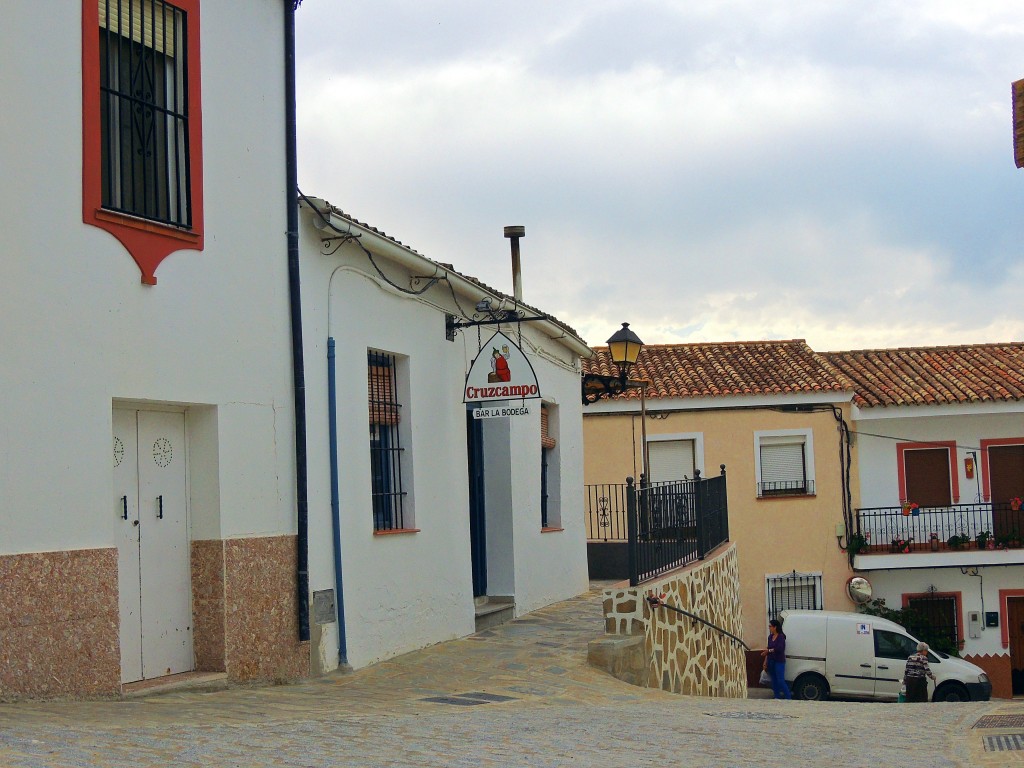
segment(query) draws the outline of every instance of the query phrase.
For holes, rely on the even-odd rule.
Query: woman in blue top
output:
[[[792,695],[785,678],[785,659],[786,636],[782,631],[782,623],[778,620],[774,619],[769,622],[769,635],[767,643],[767,649],[761,652],[765,657],[764,668],[771,675],[774,698],[779,699],[792,699]]]

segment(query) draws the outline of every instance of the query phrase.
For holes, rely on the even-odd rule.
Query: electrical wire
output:
[[[447,272],[435,264],[435,274],[429,278],[427,283],[419,289],[412,289],[406,288],[396,283],[384,273],[375,260],[373,254],[359,241],[358,236],[353,234],[351,228],[344,230],[334,225],[304,193],[299,188],[298,193],[300,197],[312,210],[325,225],[338,234],[351,237],[350,241],[363,251],[378,274],[384,281],[395,289],[407,295],[418,296],[423,294],[437,283],[443,280],[451,287]],[[465,312],[460,305],[459,310]],[[468,319],[468,316],[464,315],[464,319]],[[454,289],[452,295],[454,299]]]

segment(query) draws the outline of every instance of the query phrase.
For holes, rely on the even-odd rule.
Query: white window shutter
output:
[[[774,483],[803,483],[805,479],[804,447],[803,443],[774,444],[762,444],[760,448],[761,454],[761,484]]]
[[[670,441],[648,441],[649,481],[656,482],[690,479],[694,478],[694,440],[672,440]]]

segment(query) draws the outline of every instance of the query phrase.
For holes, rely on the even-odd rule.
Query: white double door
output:
[[[125,683],[188,671],[193,669],[190,560],[186,510],[187,506],[184,413],[117,409],[113,410],[114,481],[114,510],[118,541],[118,570],[120,617],[121,679]]]

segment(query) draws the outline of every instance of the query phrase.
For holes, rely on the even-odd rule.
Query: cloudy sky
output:
[[[300,186],[427,255],[511,294],[510,257],[502,226],[521,223],[524,299],[568,323],[597,345],[627,320],[646,343],[805,338],[817,351],[1024,340],[1024,171],[1013,166],[1010,82],[1024,77],[1024,5],[1018,0],[819,0],[516,0],[305,0],[297,12]]]

